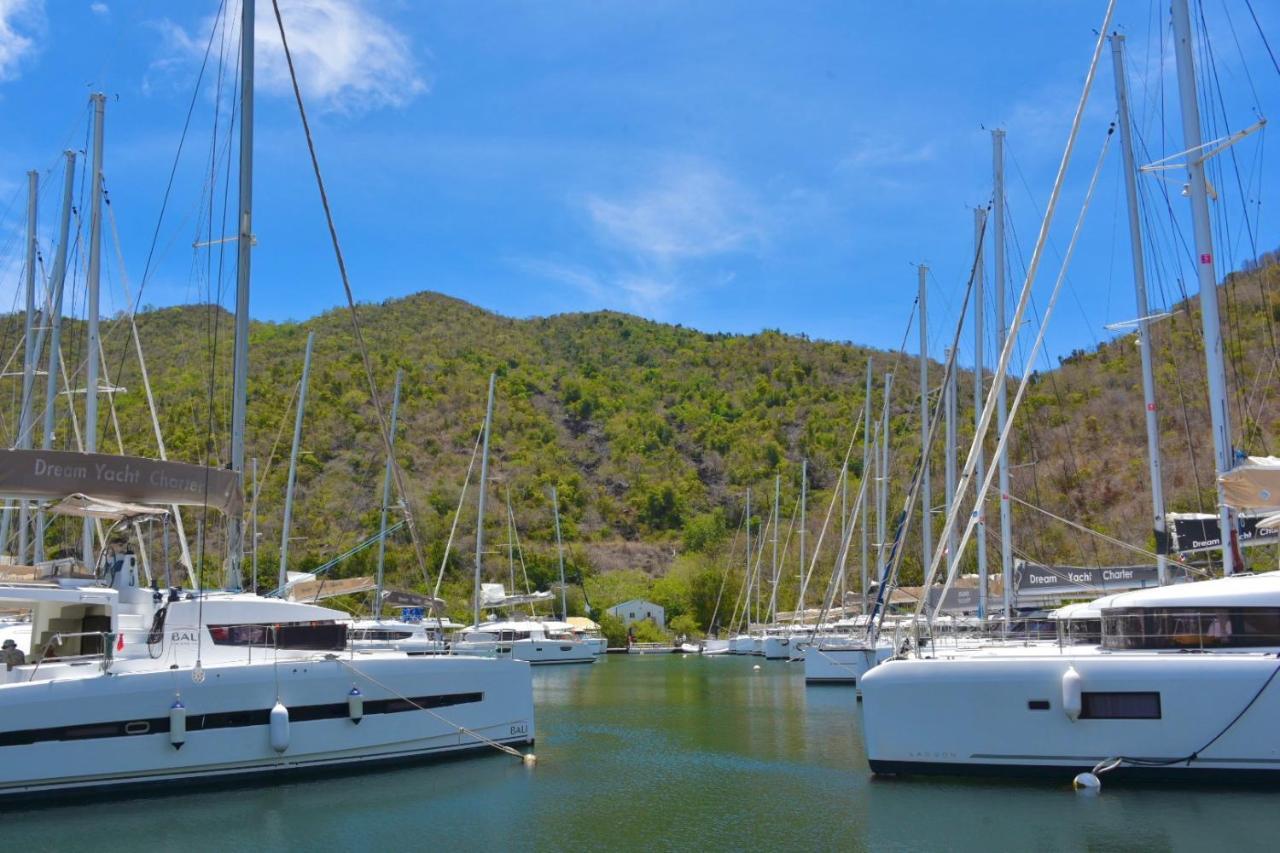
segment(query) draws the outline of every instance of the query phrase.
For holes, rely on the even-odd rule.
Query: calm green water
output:
[[[1280,799],[1276,793],[1214,790],[1108,789],[1096,797],[1073,794],[1065,777],[1060,785],[871,779],[861,746],[859,710],[851,688],[805,687],[800,666],[751,659],[666,656],[612,656],[591,667],[542,668],[535,671],[539,763],[530,770],[505,755],[281,786],[158,796],[0,813],[0,840],[6,850],[186,850],[447,849],[472,851],[633,849],[872,850],[1218,850],[1275,849],[1280,828]]]

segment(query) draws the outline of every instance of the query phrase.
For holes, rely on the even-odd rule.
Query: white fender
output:
[[[353,723],[358,725],[361,721],[363,716],[363,696],[360,690],[354,685],[348,695],[349,718]]]
[[[180,699],[176,699],[169,711],[169,736],[171,744],[175,749],[180,749],[186,741],[186,720],[187,714],[186,709]]]
[[[290,734],[289,714],[287,708],[278,700],[270,711],[269,721],[270,745],[276,752],[282,753],[288,749]]]
[[[1082,679],[1079,673],[1070,665],[1061,678],[1063,709],[1068,718],[1074,722],[1079,718],[1082,710]]]
[[[1098,793],[1101,789],[1101,783],[1099,778],[1092,772],[1087,772],[1076,775],[1072,783],[1075,790],[1087,793]]]

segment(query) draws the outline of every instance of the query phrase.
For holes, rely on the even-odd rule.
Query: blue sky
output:
[[[435,289],[515,317],[609,308],[713,331],[751,332],[766,328],[895,348],[914,300],[917,262],[930,264],[933,355],[940,356],[972,257],[973,212],[991,193],[990,127],[1007,128],[1009,214],[1021,251],[1009,249],[1016,287],[1037,230],[1105,6],[1103,2],[603,2],[509,3],[289,0],[282,2],[355,289],[364,301]],[[218,2],[0,0],[0,293],[10,301],[20,264],[26,169],[42,171],[41,238],[50,259],[62,148],[85,146],[90,91],[108,92],[106,172],[128,277],[137,288]],[[342,303],[342,294],[283,66],[269,1],[260,3],[253,314],[263,319],[300,319]],[[1102,324],[1134,316],[1118,149],[1111,150],[1048,342],[1055,355],[1106,337]],[[196,106],[142,302],[166,304],[207,298],[209,250],[192,250],[194,239],[223,235],[220,181],[213,229],[206,217],[217,47]],[[1217,132],[1245,128],[1278,101],[1280,80],[1243,0],[1202,0],[1223,100],[1211,95]],[[1114,25],[1127,34],[1135,116],[1154,158],[1182,150],[1164,0],[1121,0]],[[1278,177],[1263,132],[1236,146],[1243,207],[1232,163],[1221,159],[1222,258],[1230,268],[1257,250],[1280,247],[1280,223],[1259,200]],[[1036,292],[1047,295],[1114,108],[1110,51],[1104,57]],[[1163,259],[1153,303],[1176,297],[1185,252],[1166,226],[1150,250]],[[1280,48],[1280,9],[1252,0],[1263,30]],[[113,242],[108,241],[108,309],[124,302]],[[1167,219],[1158,178],[1144,178],[1155,220]],[[1187,213],[1175,182],[1165,184],[1179,221]],[[226,152],[227,110],[223,106],[218,150]]]

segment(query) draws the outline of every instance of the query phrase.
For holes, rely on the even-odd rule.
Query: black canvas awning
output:
[[[1219,516],[1199,513],[1170,513],[1166,516],[1168,532],[1168,552],[1183,554],[1220,549],[1222,545]],[[1242,547],[1277,544],[1280,540],[1280,535],[1273,526],[1259,526],[1268,515],[1236,515],[1238,526],[1237,543]]]

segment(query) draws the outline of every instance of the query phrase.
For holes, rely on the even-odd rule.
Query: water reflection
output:
[[[870,778],[862,749],[860,707],[848,686],[805,687],[801,666],[748,657],[612,656],[591,666],[543,667],[534,670],[539,762],[532,771],[503,755],[280,786],[185,793],[179,784],[169,796],[98,803],[92,795],[68,797],[69,806],[3,812],[7,848],[120,850],[357,849],[398,846],[513,849],[993,850],[998,849],[1180,850],[1260,848],[1280,826],[1272,795],[1247,791],[1105,788],[1101,796],[1083,797],[1070,792],[1069,779],[1039,784]]]

